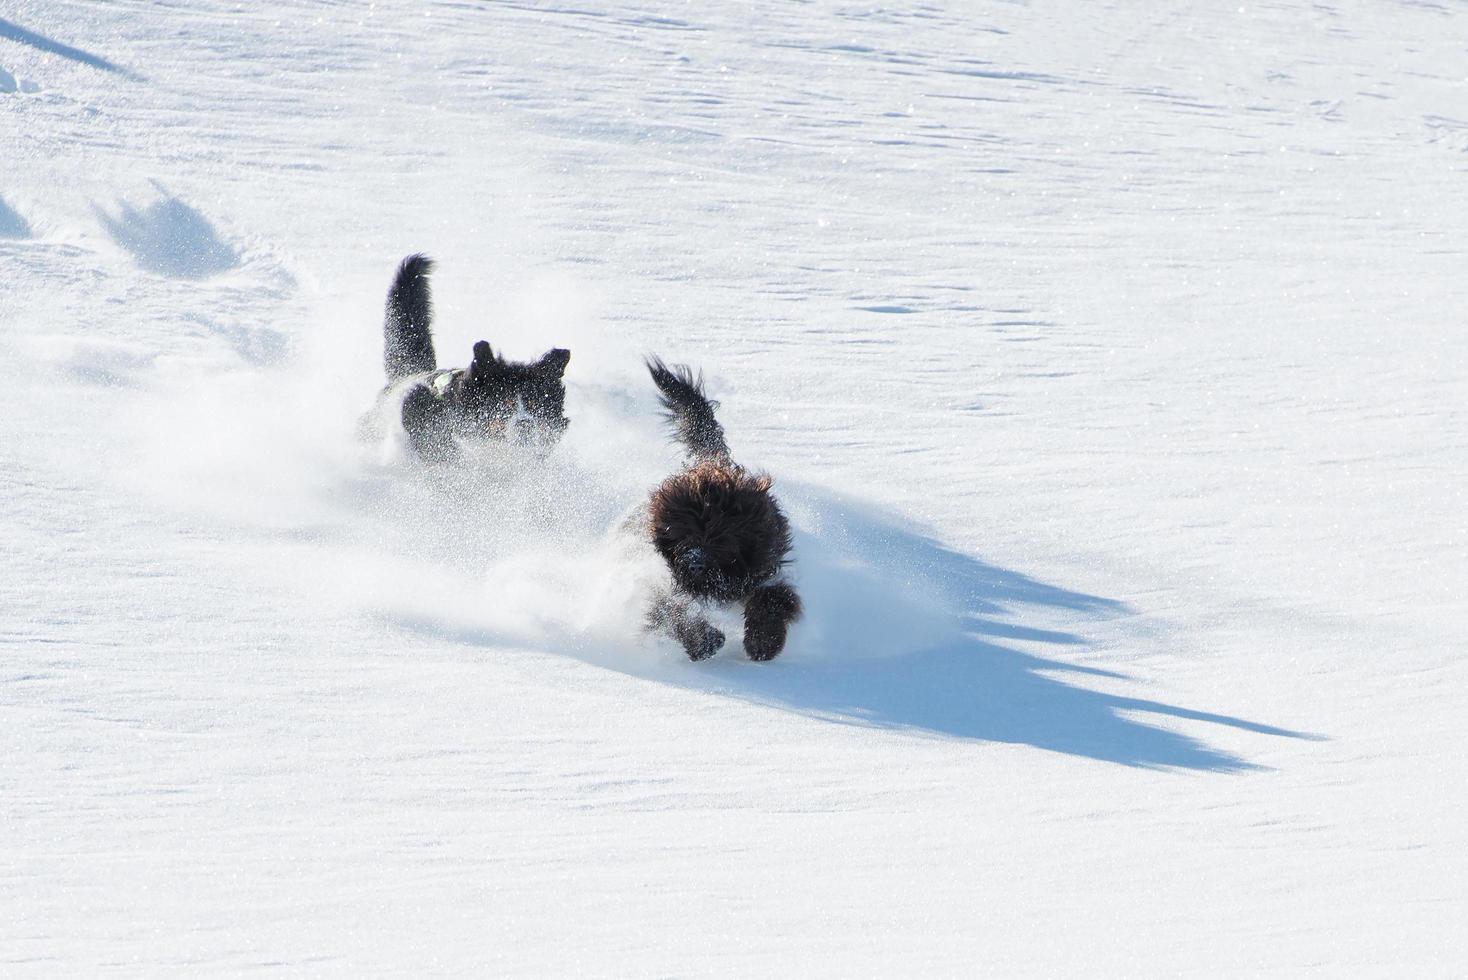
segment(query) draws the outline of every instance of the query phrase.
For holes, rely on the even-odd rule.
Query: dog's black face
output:
[[[706,463],[666,480],[653,494],[649,513],[653,540],[680,591],[694,597],[730,601],[742,598],[777,574],[787,559],[791,544],[789,524],[769,491],[771,483],[767,477],[751,474],[737,467]]]
[[[534,363],[510,362],[494,355],[488,342],[480,341],[474,345],[474,360],[460,377],[457,391],[459,402],[470,422],[472,435],[478,438],[548,450],[558,442],[570,423],[563,413],[566,393],[563,376],[570,357],[568,349],[552,349]]]

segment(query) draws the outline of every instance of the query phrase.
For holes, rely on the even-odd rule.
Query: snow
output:
[[[0,973],[35,976],[222,972],[562,974],[1457,975],[1468,956],[1464,629],[1468,626],[1468,282],[1463,234],[1468,211],[1468,10],[1455,3],[951,5],[597,3],[179,4],[19,0],[0,15],[0,432],[0,758]],[[737,459],[769,470],[798,530],[795,575],[810,610],[775,663],[747,662],[736,644],[702,665],[638,634],[641,561],[611,529],[674,464],[640,360],[647,351],[703,367]],[[440,359],[461,364],[481,336],[517,358],[569,346],[570,430],[549,466],[432,485],[391,445],[360,447],[354,428],[380,384],[380,306],[395,261],[417,249],[435,256]]]

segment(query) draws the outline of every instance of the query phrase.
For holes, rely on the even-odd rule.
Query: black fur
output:
[[[670,593],[665,593],[655,597],[648,614],[649,629],[666,631],[682,645],[692,661],[701,661],[714,655],[725,643],[725,634],[695,614],[690,603]]]
[[[405,258],[399,266],[388,295],[384,331],[384,362],[387,381],[391,383],[413,374],[431,371],[436,368],[436,359],[430,331],[432,311],[429,278],[433,265],[433,261],[423,254],[414,254]]]
[[[650,357],[646,362],[655,383],[660,391],[660,400],[677,439],[684,444],[693,459],[698,462],[730,463],[730,456],[723,430],[714,413],[719,405],[705,396],[701,375],[696,377],[687,366],[670,367],[657,357]]]
[[[669,569],[673,590],[656,598],[648,620],[653,627],[669,632],[695,661],[711,656],[723,644],[723,635],[694,611],[699,602],[743,602],[745,607],[745,651],[754,660],[771,660],[783,650],[789,624],[799,617],[802,605],[794,589],[778,577],[788,562],[792,543],[789,524],[770,491],[772,481],[767,475],[751,473],[732,461],[723,433],[700,381],[687,367],[669,367],[655,357],[646,362],[676,436],[689,453],[691,466],[663,481],[651,494],[646,531]]]
[[[388,384],[381,397],[401,397],[400,421],[418,457],[429,463],[451,463],[459,458],[461,444],[468,442],[496,442],[549,450],[558,442],[570,422],[564,415],[565,389],[563,377],[571,352],[555,347],[534,363],[508,362],[483,339],[474,344],[472,362],[463,369],[437,369],[431,330],[430,258],[416,253],[401,262],[387,297],[384,325],[384,363]]]
[[[757,588],[745,600],[745,621],[744,644],[748,656],[753,660],[764,661],[772,659],[780,653],[784,646],[788,625],[800,614],[801,606],[799,597],[788,584],[782,582]]]

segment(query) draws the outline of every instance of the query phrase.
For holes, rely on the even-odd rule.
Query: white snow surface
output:
[[[1468,964],[1468,668],[1468,6],[1458,0],[1271,0],[1259,3],[790,3],[10,0],[0,5],[0,837],[0,974],[22,976],[283,973],[290,975],[1461,975]],[[608,532],[676,462],[639,358],[649,351],[703,368],[738,460],[769,471],[798,531],[793,573],[809,611],[773,664],[748,662],[737,641],[702,665],[640,634],[639,572]],[[548,467],[431,484],[395,445],[361,446],[354,427],[381,384],[381,304],[395,261],[419,249],[436,257],[437,350],[458,365],[481,336],[516,358],[569,346],[569,433]]]

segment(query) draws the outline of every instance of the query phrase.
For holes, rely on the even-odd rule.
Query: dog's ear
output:
[[[542,357],[534,366],[535,370],[541,374],[558,378],[563,375],[570,358],[570,351],[566,349],[554,348],[545,353]]]
[[[495,364],[495,358],[490,344],[486,341],[480,340],[473,345],[473,358],[468,372],[470,381],[481,381],[491,373]]]

